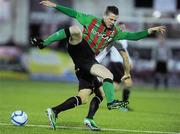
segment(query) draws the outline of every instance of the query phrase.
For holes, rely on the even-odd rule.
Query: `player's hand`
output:
[[[132,81],[130,73],[129,75],[124,75],[121,79],[121,80],[123,83],[125,87],[130,87],[128,88],[132,87]]]
[[[151,34],[155,32],[159,32],[163,35],[166,31],[166,27],[164,26],[156,26],[158,27],[153,27],[148,29],[148,33]]]
[[[55,8],[57,6],[56,3],[54,3],[48,0],[44,0],[40,2],[40,4],[48,7]]]

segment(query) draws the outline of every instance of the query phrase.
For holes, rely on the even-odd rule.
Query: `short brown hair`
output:
[[[107,16],[108,13],[112,13],[116,15],[119,15],[119,11],[117,7],[115,6],[107,6],[105,13]]]

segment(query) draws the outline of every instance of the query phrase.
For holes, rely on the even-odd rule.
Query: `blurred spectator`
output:
[[[154,49],[154,54],[153,54],[155,61],[155,72],[154,85],[155,89],[157,89],[161,81],[163,81],[164,87],[167,88],[168,88],[168,79],[169,75],[168,77],[169,72],[168,67],[168,63],[171,57],[171,52],[162,35],[159,35],[158,38],[159,43],[158,44]]]

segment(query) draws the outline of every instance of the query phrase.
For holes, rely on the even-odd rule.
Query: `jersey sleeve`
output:
[[[67,7],[65,7],[61,5],[56,5],[56,7],[55,8],[59,11],[71,17],[76,18],[78,12],[77,11]]]
[[[65,7],[61,5],[57,5],[56,8],[58,10],[67,15],[76,19],[80,24],[85,25],[89,25],[94,18],[97,18],[91,15],[88,15],[77,11],[67,7]]]
[[[114,39],[115,40],[136,40],[134,41],[142,39],[148,36],[149,34],[148,35],[148,30],[144,30],[139,32],[121,32],[123,31],[119,28],[117,28],[118,33],[117,34]]]

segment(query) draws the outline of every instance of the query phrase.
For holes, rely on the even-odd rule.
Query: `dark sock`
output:
[[[168,88],[168,77],[166,75],[164,79],[164,84],[165,88]]]
[[[57,106],[52,108],[52,109],[55,113],[56,114],[60,113],[61,112],[75,107],[82,104],[81,98],[78,96],[73,96],[75,97],[71,97],[61,104]]]
[[[122,98],[123,96],[123,101],[128,101],[130,93],[130,89],[126,88],[124,89],[123,90],[123,95]]]
[[[155,76],[154,83],[155,88],[158,88],[159,84],[159,80],[158,76]]]
[[[96,96],[94,97],[93,98],[90,103],[89,110],[87,117],[87,118],[92,119],[93,119],[94,116],[99,107],[99,104],[102,102],[103,98],[101,97]]]

